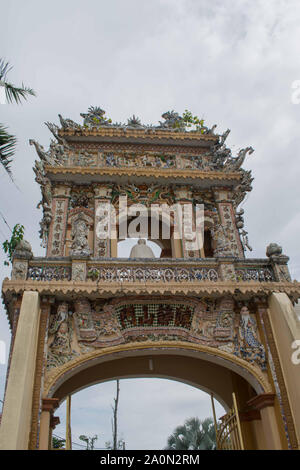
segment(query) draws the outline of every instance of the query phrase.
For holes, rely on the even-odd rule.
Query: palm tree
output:
[[[170,436],[169,436],[166,449],[171,450],[215,450],[216,446],[216,442],[215,431],[213,421],[210,417],[202,421],[197,418],[190,418],[185,421],[184,425],[178,426]]]
[[[7,76],[12,68],[8,62],[6,62],[2,59],[0,59],[0,87],[3,87],[5,91],[5,95],[7,103],[13,103],[20,104],[23,98],[25,101],[29,95],[36,96],[34,90],[23,85],[23,83],[21,87],[17,87],[11,83],[7,81]],[[4,125],[0,123],[0,162],[11,178],[12,176],[10,165],[15,152],[17,142],[16,137],[8,133],[7,129]]]

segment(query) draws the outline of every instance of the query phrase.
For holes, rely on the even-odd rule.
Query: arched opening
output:
[[[167,218],[147,210],[147,216],[132,216],[120,217],[119,224],[117,227],[117,256],[122,257],[129,258],[130,254],[130,250],[140,237],[147,240],[147,243],[153,251],[156,258],[175,258],[174,236],[173,217]],[[139,218],[139,223],[135,222]],[[131,233],[132,229],[135,232]],[[126,236],[124,239],[124,232]]]
[[[183,425],[186,420],[194,416],[202,420],[212,417],[211,398],[209,394],[199,389],[182,382],[160,378],[156,379],[150,378],[120,379],[120,392],[118,408],[118,439],[125,443],[126,450],[141,449],[163,449],[167,444],[167,439],[174,431],[177,426]],[[112,440],[111,420],[113,415],[112,408],[116,394],[116,381],[108,381],[100,384],[91,386],[72,395],[71,419],[73,450],[80,450],[84,448],[84,442],[79,439],[80,435],[84,434],[88,436],[99,436],[95,443],[95,449],[105,448],[105,443]],[[66,409],[65,402],[62,402],[55,415],[60,417],[60,423],[53,432],[55,436],[64,438],[66,426]],[[225,409],[216,401],[216,413],[218,417],[225,415]]]
[[[247,412],[247,402],[258,395],[270,393],[270,385],[255,367],[243,360],[232,356],[226,352],[195,344],[191,345],[183,342],[172,343],[171,341],[159,342],[155,347],[151,341],[139,343],[124,344],[95,352],[87,353],[82,357],[71,361],[57,370],[54,370],[45,383],[44,398],[56,398],[61,405],[67,396],[75,394],[94,385],[116,380],[137,379],[167,379],[183,383],[214,396],[226,413],[233,407],[233,395],[235,395],[240,412]],[[242,430],[246,444],[246,448],[254,448],[251,433],[247,427],[247,423],[242,424]],[[142,415],[141,422],[145,422]],[[134,391],[131,395],[134,399]],[[223,416],[222,412],[218,417]]]

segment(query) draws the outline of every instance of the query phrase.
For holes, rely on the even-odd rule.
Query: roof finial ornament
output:
[[[90,106],[87,113],[80,113],[80,114],[84,119],[84,126],[89,127],[97,127],[105,125],[110,125],[112,121],[110,120],[112,119],[107,119],[105,116],[105,110],[97,106]]]
[[[145,127],[142,124],[140,119],[133,114],[133,116],[128,119],[127,122],[127,126],[132,127]]]

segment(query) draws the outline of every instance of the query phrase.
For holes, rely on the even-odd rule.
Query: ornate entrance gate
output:
[[[234,391],[240,416],[239,445],[236,436],[231,444],[237,448],[243,442],[245,448],[295,448],[299,447],[300,412],[299,405],[300,375],[296,364],[291,361],[291,344],[299,336],[299,324],[292,305],[299,296],[299,283],[291,282],[287,265],[288,259],[277,244],[268,246],[266,259],[245,259],[245,251],[249,245],[242,212],[237,208],[251,187],[251,174],[241,168],[247,153],[252,153],[251,147],[240,151],[236,158],[224,144],[229,131],[219,135],[202,125],[191,131],[186,129],[185,118],[173,112],[163,114],[164,121],[157,126],[143,126],[137,118],[131,118],[126,125],[112,124],[100,108],[90,108],[82,126],[60,116],[61,127],[46,123],[55,138],[48,151],[32,140],[39,157],[35,164],[36,181],[41,185],[43,216],[40,233],[48,254],[42,258],[34,257],[28,242],[21,241],[14,254],[12,276],[3,283],[3,296],[12,330],[12,343],[4,408],[0,433],[0,446],[4,449],[48,449],[50,430],[56,425],[54,410],[64,398],[87,385],[116,377],[145,376],[176,378],[215,394],[228,410],[235,406],[232,396]],[[131,236],[132,222],[138,211],[142,229],[138,237],[150,239],[161,248],[160,258],[156,258],[146,242],[139,242],[128,259],[120,258],[117,242]],[[228,415],[222,429],[226,429],[234,419]],[[228,434],[224,434],[223,444],[228,442]]]

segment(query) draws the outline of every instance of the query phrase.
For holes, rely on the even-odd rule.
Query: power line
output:
[[[1,211],[0,210],[0,214],[4,222],[7,226],[9,229],[11,233],[12,231],[12,230],[6,220]]]

